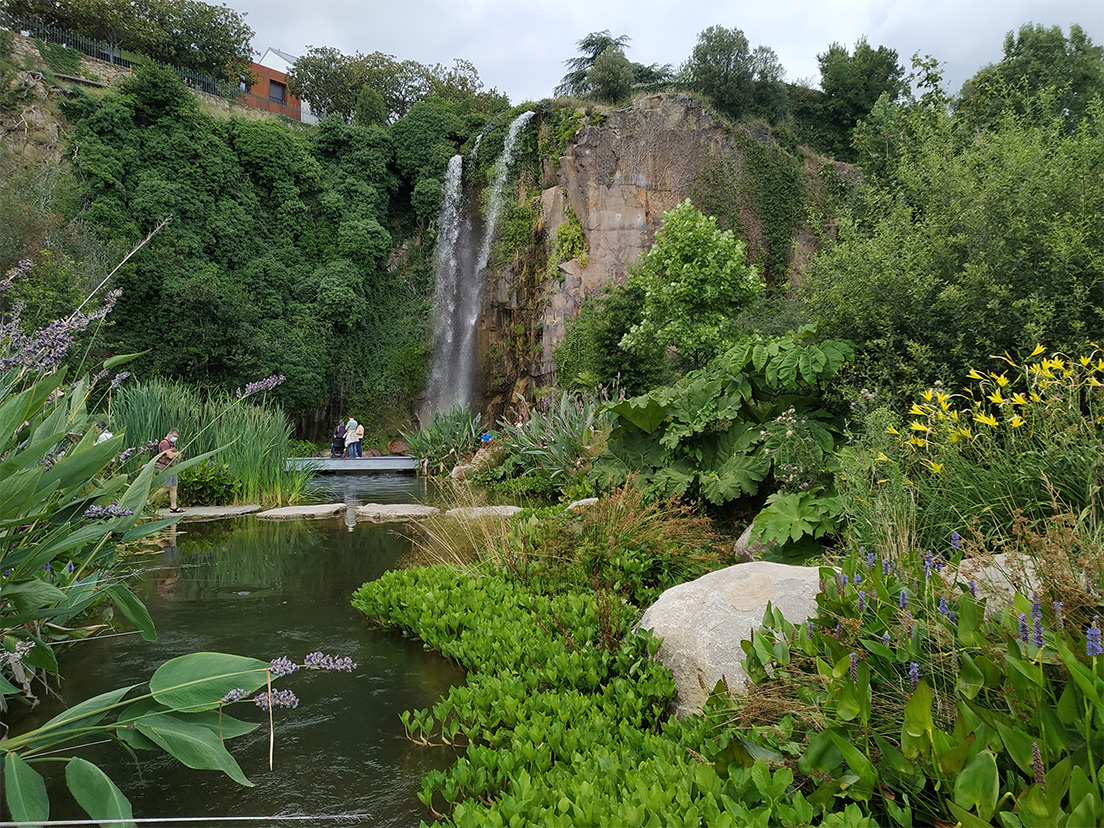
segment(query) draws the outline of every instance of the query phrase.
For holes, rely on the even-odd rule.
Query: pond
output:
[[[361,584],[403,564],[412,544],[395,526],[346,525],[346,520],[279,522],[243,518],[215,523],[180,525],[174,549],[168,537],[164,548],[143,558],[132,585],[157,623],[158,641],[146,642],[134,635],[95,639],[76,645],[62,657],[63,695],[70,704],[120,686],[144,681],[168,658],[195,651],[218,651],[269,659],[283,655],[299,662],[312,650],[351,658],[359,665],[353,673],[300,672],[280,680],[279,687],[293,690],[301,701],[297,710],[276,710],[275,768],[269,771],[267,726],[227,744],[255,788],[241,787],[219,772],[191,770],[165,754],[142,752],[140,767],[115,743],[92,747],[79,754],[102,766],[131,800],[136,818],[199,817],[203,824],[219,825],[218,817],[238,817],[234,824],[414,826],[430,815],[416,798],[422,775],[434,768],[444,768],[455,756],[446,749],[417,746],[406,739],[398,717],[404,709],[430,707],[453,685],[464,682],[463,672],[417,642],[369,626],[350,605],[350,594]],[[328,480],[327,502],[433,503],[440,497],[426,481],[406,475],[356,475]],[[50,781],[53,819],[85,817],[66,792],[60,771]],[[237,705],[234,712],[245,720],[264,722],[267,717],[254,706]],[[262,817],[255,823],[240,817]]]

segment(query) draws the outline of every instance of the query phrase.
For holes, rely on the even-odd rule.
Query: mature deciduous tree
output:
[[[633,72],[629,61],[619,49],[611,46],[599,55],[587,76],[587,82],[593,97],[600,102],[615,104],[624,100],[631,92],[633,81]]]
[[[991,128],[1009,108],[1022,116],[1033,112],[1044,121],[1055,115],[1062,115],[1071,131],[1075,129],[1086,113],[1089,102],[1095,97],[1104,96],[1104,47],[1095,46],[1080,26],[1072,24],[1067,38],[1059,27],[1026,24],[1016,33],[1010,32],[1005,36],[1003,60],[984,68],[964,84],[957,110],[959,119],[975,128]],[[1045,100],[1039,94],[1045,90],[1052,90]]]
[[[745,244],[730,231],[720,231],[715,217],[702,215],[688,199],[672,210],[667,211],[653,246],[630,273],[630,284],[643,292],[642,318],[622,340],[622,347],[632,350],[653,343],[676,348],[685,362],[699,367],[732,343],[735,333],[735,317],[763,292],[763,284],[757,269],[746,261]]]
[[[742,31],[736,28],[730,29],[720,26],[713,26],[698,34],[698,41],[686,66],[692,87],[709,97],[719,109],[732,118],[742,117],[751,106],[754,86],[754,69],[748,40]]]
[[[850,132],[860,120],[866,116],[883,93],[895,99],[905,91],[904,68],[899,64],[897,52],[882,45],[874,50],[863,36],[857,41],[853,55],[840,43],[832,43],[826,52],[818,55],[821,77],[821,88],[825,94],[824,114],[835,134],[834,154],[837,158],[848,159],[855,157],[850,145]]]

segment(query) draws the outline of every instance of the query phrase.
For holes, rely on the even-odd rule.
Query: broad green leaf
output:
[[[624,419],[647,434],[652,434],[666,418],[668,414],[667,406],[658,401],[652,395],[644,395],[621,401],[610,406],[608,410]]]
[[[236,687],[251,692],[266,683],[268,663],[252,658],[221,653],[199,652],[175,658],[160,666],[149,681],[151,693],[158,702],[177,711],[192,712],[217,707],[224,696]]]
[[[14,751],[6,754],[4,761],[2,779],[7,804],[13,820],[17,822],[43,822],[49,819],[49,801],[42,777]]]
[[[953,802],[948,802],[947,806],[958,821],[958,825],[962,828],[991,828],[991,824],[988,820],[983,820],[975,816],[967,810],[959,806]]]
[[[123,614],[127,619],[131,621],[140,632],[143,638],[149,641],[156,640],[156,633],[153,621],[146,607],[136,595],[124,584],[117,583],[111,585],[105,590],[114,604]]]
[[[104,361],[103,366],[103,370],[109,370],[134,360],[150,352],[147,350],[140,352],[114,356]]]
[[[141,719],[135,723],[136,729],[187,766],[196,769],[221,770],[240,784],[251,787],[252,783],[247,779],[235,759],[225,748],[216,734],[206,727],[186,721],[168,714],[160,714]]]
[[[72,730],[90,727],[99,722],[109,710],[116,706],[126,694],[139,685],[136,684],[106,692],[73,706],[54,717],[27,736],[34,736],[28,740],[34,742],[47,741],[56,741],[61,734]]]
[[[798,760],[798,767],[803,773],[808,774],[814,770],[831,773],[845,760],[837,744],[832,738],[830,730],[817,732],[809,741],[809,746]]]
[[[905,707],[904,716],[903,730],[913,737],[920,737],[932,731],[934,727],[931,710],[932,692],[925,680],[921,679]]]
[[[126,828],[136,825],[131,820],[133,816],[130,802],[113,782],[102,770],[92,763],[80,758],[73,758],[66,764],[66,780],[68,788],[78,803],[91,818],[97,820],[124,820],[111,823]]]
[[[974,699],[985,685],[985,676],[968,654],[964,651],[959,654],[960,669],[958,677],[958,689],[967,699]]]
[[[31,580],[5,584],[0,587],[0,596],[6,601],[10,601],[19,612],[29,612],[65,601],[65,593],[51,584],[36,578]]]

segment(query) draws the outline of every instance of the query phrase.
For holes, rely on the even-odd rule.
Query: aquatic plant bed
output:
[[[652,659],[659,642],[647,633],[630,633],[637,611],[616,597],[604,592],[562,591],[552,596],[539,594],[503,576],[437,566],[389,572],[355,591],[352,604],[373,622],[414,636],[470,672],[466,686],[455,687],[431,709],[406,711],[400,718],[409,738],[428,746],[452,746],[464,752],[449,769],[426,774],[419,797],[433,815],[461,826],[506,825],[689,825],[802,824],[811,821],[814,809],[799,792],[791,792],[793,773],[784,766],[773,773],[761,759],[746,769],[734,763],[727,766],[725,779],[703,757],[710,727],[704,718],[669,719],[666,712],[675,690],[669,672]]]

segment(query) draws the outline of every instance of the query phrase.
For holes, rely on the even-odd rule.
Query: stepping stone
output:
[[[399,522],[423,520],[439,514],[440,510],[435,507],[416,504],[384,504],[368,503],[356,508],[356,520],[376,523]]]
[[[309,505],[293,506],[273,509],[261,512],[256,515],[257,519],[272,520],[326,519],[335,517],[347,510],[344,503],[338,504]]]
[[[179,517],[181,522],[201,522],[225,519],[261,512],[263,507],[253,504],[247,505],[223,506],[207,506],[185,507],[184,512],[176,514],[172,513],[166,508],[159,509],[157,515],[161,518]]]
[[[463,519],[502,518],[512,516],[522,511],[522,507],[507,505],[499,505],[495,506],[469,507],[460,507],[451,509],[446,512],[447,517]]]

